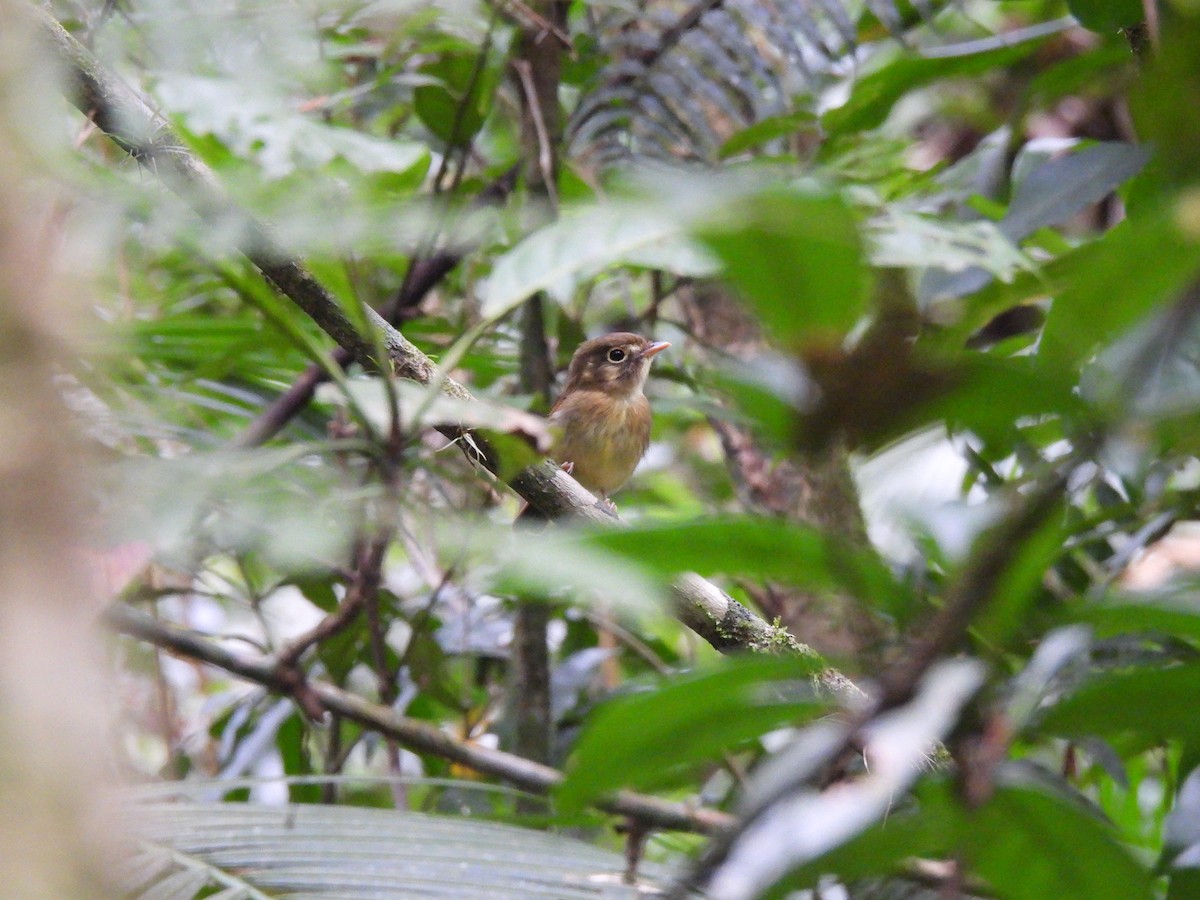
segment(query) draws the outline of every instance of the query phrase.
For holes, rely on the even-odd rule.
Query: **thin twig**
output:
[[[512,64],[521,86],[536,134],[538,149],[537,156],[541,177],[541,183],[553,209],[558,210],[558,197],[555,182],[555,165],[553,148],[532,74],[531,64],[526,60],[514,60]]]
[[[283,647],[276,656],[276,665],[280,678],[284,680],[310,717],[316,719],[321,717],[322,708],[306,684],[306,679],[299,665],[300,659],[308,649],[342,632],[352,624],[372,597],[378,592],[383,559],[390,541],[391,531],[386,531],[363,544],[357,553],[357,561],[350,584],[340,604],[306,632]]]

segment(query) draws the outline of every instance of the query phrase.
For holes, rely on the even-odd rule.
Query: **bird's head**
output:
[[[633,333],[617,332],[587,341],[576,350],[570,365],[565,390],[601,391],[616,396],[632,396],[638,394],[645,384],[652,358],[671,345],[667,342],[653,342]]]

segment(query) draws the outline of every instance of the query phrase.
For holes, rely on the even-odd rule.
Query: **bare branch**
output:
[[[428,723],[401,716],[392,710],[324,682],[310,682],[309,689],[324,710],[377,732],[414,751],[439,756],[535,793],[548,794],[565,778],[558,770],[505,752],[461,741]],[[213,641],[188,630],[154,620],[150,615],[118,602],[109,607],[104,616],[105,623],[114,630],[191,659],[200,660],[286,696],[291,694],[291,685],[271,659],[254,659],[229,651]],[[734,817],[718,811],[702,809],[627,792],[623,792],[597,805],[606,812],[630,817],[650,827],[713,834],[733,826]]]

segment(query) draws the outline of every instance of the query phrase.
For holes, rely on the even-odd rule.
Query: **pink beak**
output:
[[[660,341],[651,343],[641,352],[640,356],[644,359],[649,359],[671,346],[669,342]]]

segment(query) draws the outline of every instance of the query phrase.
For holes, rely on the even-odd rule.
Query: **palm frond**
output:
[[[679,13],[651,0],[640,11],[623,7],[609,12],[598,24],[599,41],[609,60],[573,115],[567,134],[571,154],[601,168],[620,159],[642,158],[713,162],[730,136],[764,119],[815,108],[820,93],[845,70],[863,46],[859,23],[875,24],[892,40],[905,41],[908,31],[933,15],[934,8],[926,2],[914,7],[891,0],[867,0],[866,7],[844,0],[699,0]]]

